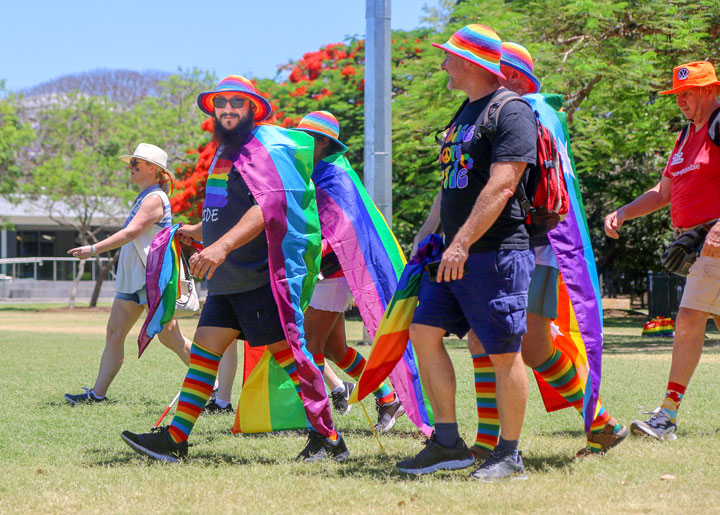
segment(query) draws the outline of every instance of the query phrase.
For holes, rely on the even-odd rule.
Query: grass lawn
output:
[[[720,511],[720,432],[720,334],[711,331],[705,352],[680,409],[678,440],[664,443],[631,437],[604,458],[572,463],[570,459],[585,442],[579,415],[569,410],[546,414],[532,376],[531,391],[521,445],[529,480],[480,485],[466,477],[471,469],[417,478],[405,476],[393,469],[396,462],[420,451],[423,440],[404,416],[390,435],[381,437],[385,452],[379,449],[359,406],[335,421],[351,449],[352,457],[344,463],[303,464],[292,460],[305,444],[305,437],[293,434],[257,437],[231,435],[232,416],[201,416],[192,435],[188,461],[178,465],[151,462],[133,452],[118,437],[124,428],[136,432],[148,431],[180,386],[186,370],[179,360],[155,340],[140,361],[136,357],[138,324],[126,342],[126,363],[113,384],[106,404],[72,407],[61,398],[65,392],[79,393],[81,386],[93,384],[103,346],[108,309],[47,310],[42,306],[0,306],[0,513],[92,512],[97,513],[229,513],[380,512],[421,513],[517,512],[568,513],[658,512],[687,514]],[[671,341],[640,338],[643,316],[606,319],[606,344],[601,395],[610,413],[626,424],[639,417],[638,407],[653,408],[662,400],[669,370]],[[458,414],[461,431],[469,445],[474,440],[475,414],[471,363],[464,342],[450,339],[447,344],[458,374]],[[183,331],[191,337],[197,318],[181,320]],[[350,340],[360,339],[360,322],[349,322]],[[237,378],[233,401],[237,402],[241,377]],[[372,402],[364,402],[374,420]]]

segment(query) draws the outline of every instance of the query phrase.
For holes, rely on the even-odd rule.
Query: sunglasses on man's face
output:
[[[214,107],[219,108],[224,108],[229,101],[231,107],[235,108],[239,108],[243,107],[246,99],[239,97],[234,97],[229,99],[222,97],[213,97],[213,103]]]
[[[134,158],[130,160],[129,163],[130,168],[134,169],[136,168],[140,161],[137,159]]]

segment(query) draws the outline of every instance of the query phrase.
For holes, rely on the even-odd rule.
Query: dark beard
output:
[[[213,137],[215,142],[223,147],[225,151],[232,152],[239,150],[247,138],[250,133],[255,127],[255,123],[252,116],[247,116],[239,121],[238,125],[232,129],[228,129],[224,128],[216,117],[214,119],[214,124]]]

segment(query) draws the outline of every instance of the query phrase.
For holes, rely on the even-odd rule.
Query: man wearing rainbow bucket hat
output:
[[[306,417],[312,428],[308,444],[298,457],[311,462],[331,456],[335,461],[345,460],[349,454],[342,437],[335,431],[322,377],[305,345],[303,315],[318,274],[321,238],[314,188],[310,179],[313,163],[313,140],[305,134],[261,123],[271,115],[271,106],[245,77],[233,75],[221,80],[216,89],[199,95],[197,101],[199,108],[214,119],[214,140],[218,147],[209,170],[201,223],[177,229],[182,241],[188,245],[192,239],[203,241],[204,249],[190,258],[190,268],[195,277],[206,278],[209,292],[199,320],[190,355],[190,366],[184,382],[175,415],[169,427],[143,434],[122,432],[122,439],[138,453],[164,461],[176,461],[187,454],[187,439],[212,392],[220,360],[224,352],[235,339],[246,339],[251,347],[266,346],[291,378],[305,408]]]
[[[455,409],[455,376],[453,366],[443,345],[443,335],[448,332],[463,336],[471,329],[479,337],[495,370],[498,394],[498,408],[501,430],[498,444],[486,461],[471,474],[479,481],[491,481],[510,476],[524,478],[524,467],[518,447],[527,398],[528,381],[520,352],[522,336],[526,329],[527,294],[534,261],[521,207],[514,193],[528,166],[535,166],[537,132],[534,114],[526,102],[509,102],[500,114],[494,143],[477,126],[478,117],[490,103],[504,76],[500,68],[501,40],[493,30],[483,25],[470,25],[458,30],[444,45],[433,44],[447,53],[441,67],[448,73],[448,89],[461,91],[467,95],[467,101],[448,126],[441,145],[439,161],[441,174],[440,216],[446,247],[436,273],[424,274],[420,286],[419,303],[409,332],[418,357],[421,376],[435,415],[435,432],[426,446],[415,458],[398,463],[397,468],[405,473],[424,474],[443,469],[458,469],[471,466],[475,461],[458,432]]]
[[[583,384],[574,363],[562,348],[554,344],[551,334],[551,320],[558,318],[558,282],[561,268],[546,234],[531,240],[535,256],[535,267],[529,285],[527,315],[527,331],[522,341],[522,356],[525,364],[533,369],[554,390],[583,416]],[[501,70],[505,78],[499,81],[504,87],[522,96],[547,125],[556,139],[564,132],[557,119],[557,112],[546,100],[562,106],[562,98],[557,95],[540,95],[540,82],[534,75],[534,62],[528,50],[520,44],[509,42],[502,42]],[[597,413],[587,434],[587,445],[576,454],[576,458],[604,453],[621,442],[628,435],[628,430],[609,414],[598,399]],[[497,403],[494,393],[487,390],[495,385],[486,377],[482,384],[482,410],[479,410],[478,435],[476,443],[470,450],[477,456],[487,455],[496,443],[499,422],[496,416],[490,416],[488,412],[497,411]],[[482,368],[485,375],[493,373],[492,363],[482,363],[483,346],[471,332],[468,345],[477,369]],[[574,262],[569,263],[570,267],[581,267],[584,260],[584,252],[573,254]],[[593,290],[581,293],[586,297],[583,302],[592,304],[595,294]],[[572,277],[567,268],[563,266],[565,282],[572,281]],[[562,230],[567,227],[562,222],[556,230]],[[488,425],[489,420],[498,423]],[[569,149],[569,140],[565,147]],[[559,375],[558,370],[565,372]]]
[[[673,88],[659,94],[676,94],[676,104],[689,122],[678,136],[662,176],[658,184],[634,200],[608,215],[605,220],[605,232],[610,237],[618,239],[618,231],[625,221],[647,215],[670,204],[672,223],[677,237],[694,230],[697,239],[706,233],[701,253],[689,269],[676,321],[672,360],[668,384],[663,402],[646,421],[636,420],[631,423],[631,431],[638,436],[649,436],[658,440],[675,440],[677,428],[676,419],[680,404],[693,373],[699,362],[704,344],[706,323],[709,315],[720,316],[720,222],[720,204],[717,200],[720,193],[720,85],[713,63],[702,61],[683,64],[673,69]]]

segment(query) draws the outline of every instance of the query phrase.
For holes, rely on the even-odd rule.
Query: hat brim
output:
[[[499,78],[506,79],[506,77],[502,73],[500,69],[499,62],[496,67],[493,65],[476,58],[472,58],[459,52],[455,50],[450,47],[445,46],[445,44],[432,43],[432,46],[439,48],[445,51],[463,59],[473,64],[481,67],[487,71],[499,77]]]
[[[254,119],[257,123],[268,118],[272,112],[272,108],[269,102],[260,95],[244,91],[234,90],[224,90],[222,91],[214,91],[201,93],[197,99],[197,104],[202,111],[210,116],[215,116],[215,109],[212,103],[213,98],[217,95],[224,94],[235,94],[247,98],[253,102],[256,107]]]
[[[135,158],[136,159],[141,159],[147,162],[159,167],[165,172],[174,180],[176,178],[174,173],[165,166],[157,162],[147,158],[143,156],[136,155],[123,155],[119,157],[124,163],[129,163],[131,159]]]
[[[290,128],[290,130],[299,131],[317,134],[326,137],[335,142],[342,148],[343,153],[348,151],[348,147],[343,143],[339,140],[327,134],[320,131],[311,129],[303,128]]]
[[[712,82],[706,84],[699,85],[695,84],[689,84],[680,86],[666,91],[661,91],[657,93],[659,94],[665,95],[670,94],[674,94],[690,89],[698,87],[702,87],[716,85],[720,85],[720,80]]]
[[[503,60],[500,61],[501,66],[506,66],[518,72],[530,82],[534,88],[534,90],[528,92],[532,94],[540,92],[541,87],[540,82],[532,73],[528,73],[525,69]]]

